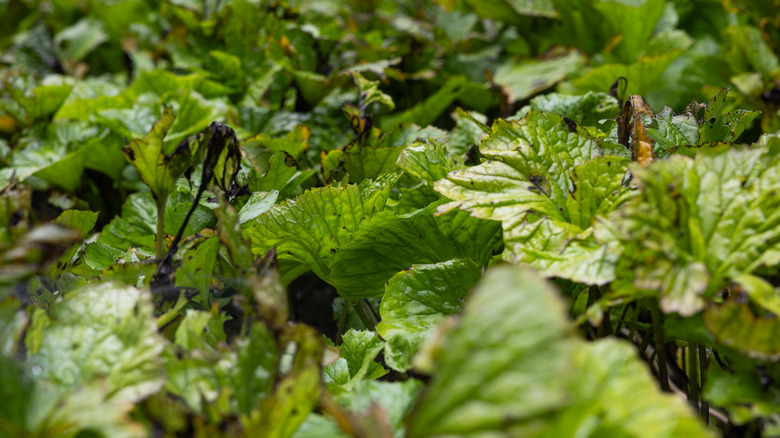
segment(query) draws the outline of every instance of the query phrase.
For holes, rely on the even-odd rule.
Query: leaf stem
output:
[[[160,196],[160,199],[156,199],[157,217],[156,242],[155,248],[156,250],[156,258],[158,261],[162,260],[166,253],[165,236],[164,229],[165,211],[167,200],[167,195],[165,196]]]
[[[687,354],[689,389],[688,398],[690,403],[696,410],[700,410],[699,401],[699,360],[697,352],[698,348],[698,343],[689,343]]]
[[[368,329],[372,331],[376,331],[376,326],[379,322],[374,314],[373,308],[372,310],[370,304],[367,299],[362,299],[358,304],[354,306],[355,311],[363,323]]]
[[[705,381],[705,376],[707,371],[708,365],[708,361],[706,347],[700,343],[697,343],[699,360],[700,372],[701,388],[703,393]],[[709,424],[709,415],[710,411],[709,407],[709,403],[705,401],[702,394],[702,398],[700,408],[700,413],[703,420],[705,424]]]
[[[667,362],[666,357],[665,344],[663,336],[663,329],[662,324],[663,320],[661,311],[657,302],[651,302],[650,308],[652,321],[653,332],[653,339],[655,342],[655,349],[657,360],[660,384],[662,389],[667,392],[670,390],[668,378]]]

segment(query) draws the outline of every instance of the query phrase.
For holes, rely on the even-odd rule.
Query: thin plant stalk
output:
[[[354,308],[357,314],[367,329],[372,331],[376,331],[376,325],[379,323],[373,311],[370,307],[370,303],[364,299],[359,302]]]
[[[662,390],[668,392],[670,389],[668,379],[667,361],[663,333],[663,321],[661,311],[656,302],[652,302],[650,306],[652,325],[654,333],[653,337],[655,342],[655,349],[658,365],[659,379]]]
[[[699,358],[697,353],[698,347],[698,343],[692,343],[688,345],[686,358],[687,360],[689,386],[688,397],[689,401],[694,408],[698,410],[700,409],[699,404]]]
[[[708,368],[708,361],[706,349],[701,343],[697,343],[698,351],[700,371],[701,388],[703,392],[705,382],[705,378],[706,372]],[[702,398],[700,406],[700,410],[701,416],[705,424],[709,424],[709,403],[705,401],[703,397]]]
[[[165,208],[167,201],[167,196],[161,196],[160,199],[156,199],[157,217],[156,242],[155,246],[156,252],[156,258],[158,261],[162,260],[166,253],[166,248],[164,228],[165,212]]]

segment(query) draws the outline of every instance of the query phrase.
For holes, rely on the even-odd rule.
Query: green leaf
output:
[[[68,390],[49,381],[28,375],[25,371],[26,366],[2,354],[0,358],[0,378],[4,383],[0,388],[0,393],[6,401],[0,405],[0,436],[75,436],[81,433],[91,433],[120,438],[140,438],[146,436],[146,431],[143,426],[130,420],[129,413],[133,405],[124,401],[110,398],[106,387],[101,380],[94,380],[81,386],[76,390]]]
[[[324,367],[323,372],[325,383],[333,390],[340,390],[350,391],[360,382],[365,379],[375,379],[387,373],[382,366],[374,361],[376,357],[384,347],[384,343],[374,331],[359,331],[351,329],[342,336],[343,344],[339,346],[340,356],[336,361]]]
[[[520,16],[526,15],[553,18],[558,16],[551,0],[533,1],[535,0],[491,0],[485,1],[467,0],[468,4],[473,7],[476,13],[483,17],[513,23],[522,22]]]
[[[579,51],[572,50],[555,58],[536,61],[528,61],[520,63],[514,62],[508,62],[500,65],[496,71],[493,81],[500,86],[510,103],[526,99],[556,84],[574,72],[584,63],[585,59]]]
[[[411,361],[421,342],[427,337],[428,333],[448,316],[457,313],[461,307],[461,301],[481,276],[481,267],[469,259],[455,259],[435,264],[415,265],[408,270],[400,272],[391,278],[387,284],[380,308],[381,320],[376,328],[378,334],[387,340],[385,351],[386,364],[399,371],[404,372],[411,367]]]
[[[504,266],[488,271],[464,306],[464,313],[459,325],[449,332],[434,353],[437,365],[428,390],[422,395],[409,420],[408,436],[646,436],[708,437],[712,434],[690,413],[683,400],[675,395],[661,393],[644,363],[637,358],[634,347],[618,340],[601,340],[584,344],[569,329],[563,303],[549,284],[528,270]]]
[[[68,97],[73,87],[67,84],[49,85],[43,85],[28,89],[19,80],[12,84],[8,91],[13,99],[25,110],[25,123],[30,124],[36,121],[50,116],[57,111]]]
[[[632,436],[705,437],[715,436],[691,412],[682,398],[674,394],[662,393],[657,388],[657,384],[644,362],[637,359],[635,348],[627,343],[614,339],[605,339],[580,346],[575,362],[579,375],[588,377],[572,379],[570,392],[571,404],[552,418],[540,436]],[[538,425],[532,424],[527,429],[538,431]]]
[[[236,365],[229,370],[229,382],[238,411],[247,415],[258,406],[262,400],[269,396],[273,389],[274,378],[278,357],[277,348],[272,333],[261,323],[253,323],[247,337],[236,338]]]
[[[780,61],[775,53],[764,38],[761,30],[755,27],[747,25],[728,26],[723,32],[726,39],[728,50],[725,57],[730,66],[734,72],[745,72],[756,71],[761,73],[766,78],[770,78],[775,72],[780,65]]]
[[[351,185],[342,188],[330,187],[312,189],[295,198],[275,205],[267,212],[248,224],[245,229],[246,236],[251,240],[253,253],[262,254],[275,246],[279,259],[293,260],[304,265],[325,281],[330,281],[330,272],[338,249],[352,240],[353,234],[372,216],[383,209],[391,188],[399,175],[388,174],[374,182],[366,180],[361,186]]]
[[[589,229],[592,220],[598,215],[607,214],[632,197],[634,193],[622,183],[630,160],[602,153],[626,154],[624,147],[608,143],[598,144],[571,120],[548,113],[532,111],[525,118],[515,122],[496,121],[490,136],[481,143],[482,155],[489,160],[485,163],[465,170],[452,172],[433,186],[437,191],[454,201],[439,207],[439,213],[458,208],[469,211],[473,216],[502,222],[505,247],[504,258],[509,261],[529,263],[545,270],[547,275],[555,275],[590,284],[603,284],[611,280],[613,275],[609,257],[583,232]],[[579,269],[586,262],[591,266],[587,269]]]
[[[294,438],[350,438],[339,427],[334,420],[321,414],[311,413],[304,421],[291,437]]]
[[[96,223],[98,218],[98,212],[71,210],[67,210],[62,213],[58,217],[54,222],[61,225],[77,230],[84,236],[92,230]]]
[[[354,79],[360,94],[359,95],[360,103],[364,108],[376,103],[384,105],[391,110],[395,109],[395,105],[391,97],[380,90],[379,89],[379,81],[372,81],[368,80],[360,74],[353,71],[352,76]]]
[[[187,350],[200,349],[207,351],[212,351],[216,350],[219,342],[225,341],[226,336],[223,330],[224,321],[229,317],[225,315],[214,314],[217,312],[207,312],[188,309],[184,317],[181,321],[176,331],[174,340],[175,344],[180,346]]]
[[[310,135],[310,130],[302,125],[298,125],[283,137],[273,138],[265,134],[259,134],[241,142],[240,147],[245,151],[258,178],[250,180],[250,189],[254,191],[270,191],[274,190],[283,191],[296,177],[300,177],[301,173],[298,168],[298,163],[307,147]]]
[[[775,334],[780,330],[780,323],[774,315],[767,317],[760,317],[754,314],[748,304],[734,300],[729,300],[722,304],[707,308],[703,314],[703,320],[706,327],[718,341],[737,350],[745,353],[749,356],[759,359],[774,361],[780,358],[780,342]]]
[[[420,126],[425,126],[433,124],[436,119],[457,99],[462,95],[470,83],[465,76],[454,76],[449,79],[433,94],[425,100],[410,108],[401,113],[385,116],[380,119],[379,126],[384,130],[390,129],[407,122],[410,122]]]
[[[773,385],[767,386],[762,384],[762,377],[754,366],[741,360],[732,363],[734,370],[725,370],[718,366],[708,367],[704,385],[703,396],[713,404],[727,409],[730,415],[730,420],[739,425],[744,424],[757,418],[774,416],[780,408],[778,401],[779,394],[777,388]]]
[[[276,390],[274,394],[264,400],[261,405],[259,424],[249,426],[261,436],[272,438],[283,438],[291,436],[312,411],[316,405],[321,394],[320,369],[323,347],[320,339],[314,330],[298,324],[293,330],[293,339],[297,345],[293,366],[289,373],[275,385]]]
[[[243,224],[258,217],[268,211],[275,203],[279,195],[278,190],[273,190],[269,192],[254,192],[238,213],[238,220],[240,224]]]
[[[171,349],[165,350],[166,371],[168,375],[166,389],[184,400],[190,408],[200,413],[213,409],[209,404],[219,405],[226,398],[229,406],[215,409],[225,409],[229,412],[249,414],[272,394],[277,361],[278,348],[272,334],[260,323],[254,323],[249,329],[247,335],[236,338],[231,349],[224,344],[225,336],[222,327],[225,321],[225,316],[190,309],[176,331],[175,337],[177,344],[185,348],[177,357]]]
[[[396,164],[408,174],[418,179],[425,184],[431,184],[438,180],[443,178],[451,171],[461,169],[465,167],[463,162],[458,156],[450,154],[446,148],[442,143],[435,141],[427,143],[416,142],[411,144],[404,149],[399,156]]]
[[[148,185],[156,200],[166,200],[176,181],[196,160],[194,155],[202,153],[206,150],[198,151],[193,154],[187,146],[169,156],[163,151],[163,140],[176,119],[175,115],[171,107],[165,107],[162,118],[156,122],[144,139],[131,141],[122,149],[128,161],[136,168],[144,182]]]
[[[352,391],[337,394],[336,399],[341,406],[359,416],[365,421],[372,421],[372,411],[381,410],[382,414],[379,418],[385,420],[393,433],[397,436],[403,433],[404,429],[403,419],[412,406],[418,395],[423,389],[423,385],[420,381],[413,379],[400,382],[390,382],[370,380],[364,380],[359,382]],[[368,427],[381,428],[381,424],[367,424]]]
[[[219,237],[214,235],[192,242],[188,242],[181,255],[182,259],[181,266],[175,271],[175,286],[192,288],[199,291],[202,302],[208,303],[208,295],[211,285],[213,271],[216,264],[220,241]]]
[[[342,297],[352,300],[380,295],[384,292],[385,284],[393,275],[416,264],[437,263],[460,258],[467,258],[483,267],[500,244],[499,224],[472,218],[467,212],[455,212],[435,217],[436,205],[400,217],[390,212],[379,213],[357,231],[351,241],[337,251],[330,275],[330,280]]]
[[[31,364],[40,368],[40,378],[45,378],[65,387],[74,387],[94,377],[105,376],[108,392],[113,400],[136,401],[159,391],[165,379],[160,355],[166,345],[164,340],[157,332],[156,322],[152,315],[153,308],[150,293],[133,287],[104,283],[84,287],[68,294],[67,298],[53,306],[54,317],[52,323],[43,329],[42,346],[30,359]]]
[[[85,245],[84,263],[91,268],[100,271],[104,270],[114,264],[124,253],[124,252],[106,244],[98,242],[92,242]]]
[[[165,225],[164,230],[166,234],[175,235],[184,224],[184,220],[193,205],[192,200],[194,199],[189,194],[182,192],[176,192],[174,195],[169,197],[167,203],[165,213]],[[201,231],[206,228],[212,228],[216,223],[215,217],[211,209],[199,203],[195,208],[189,220],[184,228],[183,236],[189,236]]]
[[[695,159],[679,156],[674,156],[645,168],[634,168],[633,173],[641,182],[641,194],[637,201],[613,213],[609,218],[623,247],[617,269],[619,281],[613,286],[618,293],[634,297],[638,290],[660,295],[662,310],[689,316],[701,310],[706,300],[727,285],[729,280],[753,271],[763,263],[774,263],[773,250],[780,242],[780,233],[774,223],[780,219],[780,200],[775,196],[780,180],[776,167],[777,157],[766,149],[757,147],[752,149],[736,148],[699,153]]]
[[[80,20],[74,24],[60,31],[54,38],[54,42],[58,47],[60,54],[65,60],[74,61],[79,61],[101,44],[107,41],[109,37],[106,33],[102,22],[92,17],[88,17]]]
[[[679,49],[664,54],[639,58],[636,62],[628,64],[604,64],[594,68],[585,74],[571,81],[571,91],[567,87],[567,92],[580,92],[609,90],[616,78],[625,77],[628,81],[626,91],[626,95],[636,94],[645,96],[654,91],[665,88],[662,79],[664,73],[680,54]],[[652,106],[661,106],[663,102],[655,102],[648,97],[648,103]]]
[[[620,109],[617,100],[613,97],[605,93],[590,91],[581,96],[572,96],[554,93],[539,96],[532,99],[529,106],[533,110],[550,112],[562,116],[569,118],[579,125],[588,126],[596,126],[597,122],[604,119],[612,119],[617,118],[620,114]]]
[[[90,150],[86,146],[69,153],[65,144],[54,144],[49,147],[23,149],[14,155],[12,165],[0,170],[0,184],[8,184],[12,176],[20,180],[25,180],[31,176],[38,177],[70,192],[74,192],[81,186],[83,173]]]
[[[408,423],[408,437],[460,435],[475,436],[492,432],[496,434],[514,425],[551,413],[567,404],[567,380],[560,378],[571,372],[574,342],[568,339],[569,324],[564,316],[563,304],[549,285],[529,271],[506,266],[489,270],[466,303],[461,323],[447,335],[437,353],[437,369],[426,392],[422,395]]]

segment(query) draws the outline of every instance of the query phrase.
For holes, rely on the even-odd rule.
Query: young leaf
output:
[[[326,384],[333,390],[339,390],[351,391],[360,381],[379,378],[386,373],[383,367],[374,360],[384,347],[384,343],[375,332],[350,330],[343,335],[343,344],[339,346],[340,356],[336,361],[324,367],[323,371]]]

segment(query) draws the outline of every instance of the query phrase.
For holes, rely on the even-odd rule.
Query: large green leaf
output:
[[[419,401],[409,422],[408,433],[409,437],[460,436],[479,436],[490,432],[497,433],[510,427],[553,412],[567,404],[567,381],[561,377],[573,371],[573,340],[568,339],[569,324],[564,316],[564,309],[554,290],[531,271],[510,267],[500,267],[488,272],[465,305],[463,318],[458,327],[448,334],[437,353],[437,369],[427,391]]]
[[[65,387],[73,387],[94,377],[105,377],[111,397],[117,400],[135,401],[157,392],[164,382],[164,373],[160,355],[167,344],[157,332],[156,320],[152,316],[153,308],[150,293],[133,287],[105,283],[85,287],[69,293],[66,299],[53,306],[54,317],[52,323],[43,329],[41,346],[29,360],[39,370],[41,378],[45,378]]]
[[[279,258],[298,262],[314,272],[325,281],[330,281],[331,268],[339,248],[351,241],[355,232],[370,218],[383,209],[391,188],[398,176],[394,174],[387,174],[375,182],[367,181],[360,185],[349,185],[345,187],[329,187],[312,189],[295,198],[275,205],[267,212],[248,224],[245,229],[246,236],[251,240],[254,254],[263,254],[270,249],[275,247]]]
[[[75,436],[81,433],[96,433],[101,435],[122,438],[139,438],[147,436],[143,426],[130,420],[129,413],[133,405],[124,401],[111,398],[108,387],[99,379],[89,381],[75,390],[69,390],[50,381],[26,374],[29,368],[4,355],[0,355],[0,378],[3,382],[0,391],[4,401],[0,406],[0,435],[10,437],[33,436],[47,437],[52,436]]]
[[[592,343],[584,343],[574,336],[564,315],[563,303],[551,286],[531,271],[514,267],[497,267],[487,273],[465,304],[463,317],[457,326],[448,333],[433,354],[436,366],[428,391],[422,395],[409,420],[408,437],[491,436],[527,437],[532,436],[640,436],[707,437],[712,435],[688,410],[684,401],[675,395],[660,393],[644,363],[639,360],[633,347],[618,340],[602,340]]]
[[[506,260],[529,263],[543,269],[550,275],[556,275],[591,284],[603,284],[614,278],[609,261],[589,237],[582,235],[596,216],[609,213],[634,195],[624,183],[629,159],[604,153],[626,154],[626,148],[609,143],[598,143],[572,121],[552,114],[532,111],[518,122],[497,121],[494,125],[492,134],[481,144],[482,154],[488,161],[478,166],[451,173],[435,185],[435,190],[454,201],[438,208],[441,213],[457,208],[470,211],[473,216],[501,221],[503,226]],[[585,260],[598,269],[577,269],[569,263],[574,260]]]
[[[646,168],[636,168],[632,170],[641,183],[641,194],[635,202],[613,213],[607,226],[623,245],[620,260],[617,266],[618,280],[613,287],[617,294],[631,296],[644,292],[659,295],[663,311],[691,315],[702,309],[706,299],[728,285],[728,281],[742,274],[752,272],[763,263],[775,264],[774,249],[780,242],[780,230],[777,226],[780,216],[780,201],[775,194],[780,186],[780,175],[775,154],[760,146],[751,149],[737,148],[699,153],[695,159],[676,155]]]
[[[551,0],[561,19],[563,26],[562,31],[570,41],[590,53],[602,50],[626,63],[633,61],[642,50],[655,29],[656,23],[663,14],[665,2],[661,0]]]
[[[601,436],[706,437],[715,436],[689,410],[688,406],[682,398],[674,394],[663,393],[658,390],[656,382],[644,363],[637,359],[635,350],[632,345],[615,339],[603,339],[590,344],[580,345],[575,362],[579,378],[572,379],[569,395],[572,402],[549,421],[548,427],[542,430],[535,424],[513,431],[515,436],[578,436],[597,437]]]
[[[376,328],[378,334],[382,336],[387,342],[385,346],[385,360],[388,365],[399,371],[405,371],[411,367],[412,358],[431,330],[448,316],[461,310],[461,302],[481,275],[481,267],[469,259],[455,259],[439,263],[413,266],[409,269],[398,273],[389,280],[380,307],[381,320]]]
[[[356,299],[382,295],[385,284],[393,275],[415,264],[438,263],[454,259],[467,258],[481,266],[485,265],[500,242],[500,225],[494,222],[479,220],[462,211],[434,217],[436,205],[406,215],[396,215],[390,212],[383,212],[376,215],[358,231],[347,245],[341,247],[335,257],[330,276],[331,283],[336,287],[340,295],[348,299]]]

